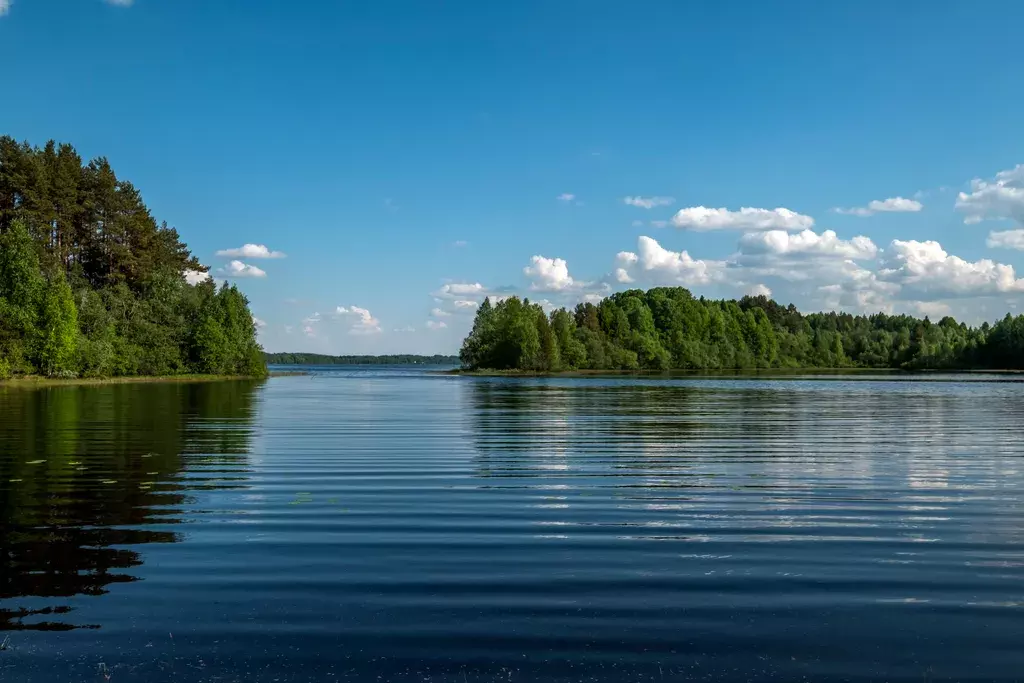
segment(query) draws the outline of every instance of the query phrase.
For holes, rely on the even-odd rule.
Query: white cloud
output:
[[[882,312],[892,313],[894,309],[891,292],[899,290],[898,286],[894,285],[889,289],[874,279],[874,273],[868,273],[866,280],[820,286],[805,308],[828,311],[849,311],[865,314]]]
[[[772,290],[764,284],[756,284],[748,288],[747,293],[750,296],[755,297],[764,296],[770,298],[772,295]]]
[[[872,200],[866,207],[838,208],[833,209],[836,213],[864,217],[871,216],[877,213],[890,212],[918,212],[922,210],[923,206],[919,201],[912,199],[908,199],[901,197],[894,197],[883,200]]]
[[[3,16],[9,13],[12,2],[11,0],[0,0],[0,16]]]
[[[709,208],[702,206],[683,208],[675,214],[671,222],[679,228],[697,231],[728,230],[739,230],[750,231],[779,229],[784,230],[802,230],[811,228],[814,224],[813,218],[792,211],[786,208],[769,209],[744,207],[737,211],[732,211],[725,208]]]
[[[556,199],[564,203],[569,203],[576,199],[576,195],[569,193],[563,193],[556,197]]]
[[[232,277],[240,278],[247,277],[261,278],[266,276],[266,272],[255,266],[244,263],[238,260],[233,260],[217,271],[223,274]]]
[[[1012,169],[1001,171],[991,180],[974,179],[971,184],[971,193],[959,192],[955,207],[965,214],[965,223],[972,224],[988,219],[1011,219],[1024,225],[1024,163]]]
[[[268,326],[266,322],[253,315],[252,318],[253,322],[257,329],[262,329]]]
[[[628,196],[623,199],[625,204],[639,208],[650,209],[663,206],[669,206],[675,202],[674,197],[660,196],[645,197],[641,196]]]
[[[335,308],[335,315],[342,316],[352,319],[352,325],[348,333],[355,335],[381,333],[381,329],[379,320],[373,317],[367,309],[356,306],[347,307],[339,306]]]
[[[656,240],[642,235],[638,239],[638,253],[628,252],[620,252],[617,256],[616,280],[622,283],[631,282],[641,277],[656,283],[707,284],[719,278],[725,266],[724,262],[694,260],[686,251],[676,252],[664,249]]]
[[[134,0],[105,0],[106,3],[111,5],[123,7],[129,7],[134,4]]]
[[[532,280],[531,289],[539,291],[561,291],[571,288],[575,283],[569,273],[566,261],[560,258],[549,258],[535,254],[530,261],[532,265],[524,267],[523,273]]]
[[[970,262],[947,253],[937,241],[894,240],[886,251],[886,265],[879,272],[880,277],[888,281],[897,283],[910,292],[927,298],[931,295],[968,296],[1024,291],[1024,280],[1017,278],[1013,267],[986,259]]]
[[[183,271],[183,275],[188,285],[196,285],[211,278],[208,272],[201,271],[197,270],[187,269]]]
[[[606,296],[601,294],[589,293],[583,296],[583,301],[589,303],[596,304],[603,300]]]
[[[473,296],[482,296],[487,293],[487,289],[480,283],[449,283],[442,286],[440,289],[433,293],[433,296],[442,299],[467,298]]]
[[[902,306],[920,316],[928,316],[931,318],[940,318],[951,314],[951,307],[946,303],[938,301],[911,301],[906,303]]]
[[[399,333],[412,333],[416,331],[416,328],[409,326],[403,327],[394,329],[394,332]]]
[[[435,317],[448,317],[453,314],[440,308],[435,307],[431,311],[431,315]]]
[[[1002,248],[1018,250],[1024,250],[1024,229],[1014,229],[1016,230],[998,231],[990,232],[986,243],[989,248]]]
[[[453,303],[456,308],[465,310],[470,309],[476,308],[479,304],[475,301],[467,300],[455,300]]]
[[[290,325],[286,325],[283,327],[285,334],[291,335],[294,331],[294,327]]]
[[[443,321],[428,320],[426,323],[426,327],[431,330],[437,330],[447,328],[447,324]]]
[[[808,229],[798,233],[791,233],[781,230],[773,230],[759,233],[749,233],[742,236],[739,242],[740,255],[756,255],[783,256],[806,255],[829,256],[850,259],[872,259],[879,253],[876,245],[866,236],[857,236],[849,240],[840,240],[834,231],[825,230],[820,235]]]
[[[258,259],[270,259],[283,258],[287,255],[277,251],[273,251],[264,245],[247,243],[238,248],[226,249],[217,251],[216,255],[220,257]]]
[[[468,241],[464,240],[457,240],[452,243],[452,246],[458,248],[462,248],[468,246]]]
[[[633,220],[631,223],[631,227],[636,228],[641,228],[645,226],[644,221],[640,220]]]

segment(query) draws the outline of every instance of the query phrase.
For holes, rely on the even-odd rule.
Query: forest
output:
[[[246,297],[234,285],[217,287],[209,278],[196,286],[186,283],[185,271],[205,271],[172,227],[156,221],[131,182],[118,178],[104,157],[85,163],[71,145],[50,142],[41,148],[0,136],[0,379],[18,375],[39,374],[57,378],[197,374],[264,376],[267,371]]]
[[[683,287],[659,287],[645,291],[633,290],[616,293],[597,304],[581,303],[571,312],[563,308],[546,314],[540,305],[512,296],[496,304],[486,301],[479,308],[471,331],[463,343],[459,357],[464,368],[546,372],[581,369],[650,370],[692,370],[782,368],[887,368],[913,370],[936,369],[1024,369],[1024,316],[1008,316],[995,324],[970,327],[947,316],[936,323],[906,315],[875,314],[868,316],[834,312],[802,314],[791,304],[786,307],[764,296],[727,300],[696,298]]]
[[[429,356],[409,354],[373,355],[348,355],[338,356],[310,353],[265,353],[264,358],[269,365],[458,365],[460,361],[457,356],[435,355]]]

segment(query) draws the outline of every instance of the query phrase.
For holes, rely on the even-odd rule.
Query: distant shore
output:
[[[74,378],[68,379],[31,375],[20,376],[0,381],[0,388],[9,387],[21,387],[25,388],[67,386],[82,386],[143,383],[193,383],[227,381],[257,381],[263,378],[234,375],[219,375],[183,374],[164,376],[130,376],[99,378]],[[271,371],[268,376],[272,377],[295,376],[307,375],[308,372],[298,371]]]

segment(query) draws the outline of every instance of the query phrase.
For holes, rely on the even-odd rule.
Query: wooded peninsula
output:
[[[683,287],[659,287],[647,291],[633,290],[616,293],[596,304],[580,303],[572,313],[563,308],[547,314],[540,305],[512,296],[494,305],[488,299],[479,308],[471,331],[461,347],[460,358],[464,369],[551,372],[570,370],[689,370],[787,368],[889,368],[915,370],[1024,369],[1024,316],[1007,316],[994,325],[971,327],[945,316],[938,323],[905,315],[854,315],[837,312],[802,314],[791,304],[786,307],[765,296],[747,296],[739,300],[713,300],[695,297]]]
[[[246,297],[234,285],[218,287],[209,279],[195,285],[186,283],[185,271],[206,271],[171,227],[156,222],[132,183],[118,178],[104,157],[85,163],[71,145],[49,142],[41,149],[0,136],[0,378],[37,374],[55,378],[204,375],[265,376],[267,371]]]

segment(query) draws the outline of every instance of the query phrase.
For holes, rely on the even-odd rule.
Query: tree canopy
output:
[[[0,136],[0,375],[39,373],[59,377],[207,373],[260,376],[267,372],[246,297],[234,286],[225,284],[218,290],[212,281],[189,285],[184,272],[205,270],[172,228],[156,222],[134,185],[118,178],[105,158],[85,164],[71,145],[50,142],[41,149]]]
[[[597,304],[581,303],[571,312],[561,308],[547,315],[541,306],[515,297],[481,305],[459,355],[463,366],[469,369],[500,369],[534,371],[589,369],[646,370],[685,370],[785,368],[1024,369],[1024,316],[1009,316],[992,326],[970,327],[947,316],[937,323],[905,315],[874,314],[869,316],[835,312],[802,314],[792,304],[785,306],[765,296],[728,300],[696,298],[683,287],[659,287],[647,291],[633,290],[616,293]]]

